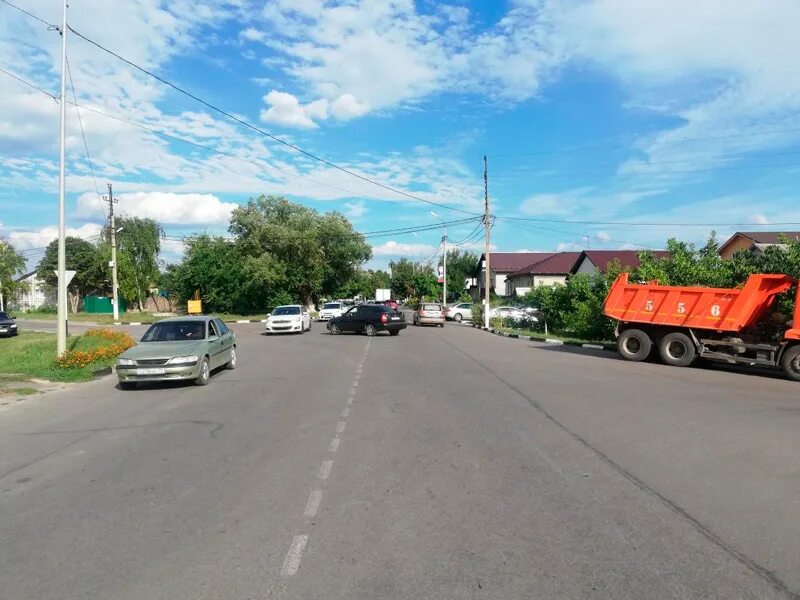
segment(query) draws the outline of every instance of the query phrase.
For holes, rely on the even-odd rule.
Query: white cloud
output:
[[[330,107],[332,115],[338,119],[345,120],[360,116],[369,111],[369,105],[363,102],[359,102],[353,95],[348,93],[340,96],[332,102]]]
[[[431,245],[419,243],[402,243],[391,240],[377,246],[373,246],[373,256],[401,257],[405,256],[412,257],[419,257],[430,256],[436,252],[436,247]]]
[[[6,230],[3,233],[4,237],[18,250],[42,249],[58,238],[58,226],[46,226],[38,228]],[[66,227],[66,235],[83,239],[93,242],[96,241],[102,228],[99,224],[85,224],[79,227]]]
[[[562,242],[557,244],[555,251],[558,252],[570,252],[581,251],[585,249],[585,246],[577,243],[571,242]]]
[[[326,119],[328,115],[328,104],[326,100],[319,100],[306,104],[301,104],[296,96],[288,93],[272,90],[262,98],[270,107],[260,112],[260,119],[265,122],[275,123],[292,127],[305,128],[309,129],[318,127],[313,119]]]
[[[365,215],[367,211],[366,206],[364,201],[359,201],[355,202],[344,203],[345,209],[343,213],[348,219],[353,220],[360,219]]]
[[[266,34],[265,32],[252,27],[248,27],[240,32],[240,37],[248,41],[257,42],[263,42],[266,38]]]
[[[117,212],[120,215],[154,219],[163,225],[210,225],[227,226],[231,211],[239,205],[235,203],[222,201],[212,194],[181,194],[153,191],[145,192],[124,193],[115,195],[119,200]],[[77,212],[79,216],[96,218],[105,215],[107,210],[106,204],[94,194],[88,193],[79,197]]]
[[[594,236],[597,240],[602,242],[606,242],[610,241],[611,237],[609,233],[605,231],[598,231]]]

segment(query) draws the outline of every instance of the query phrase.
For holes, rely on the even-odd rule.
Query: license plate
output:
[[[0,328],[0,333],[4,333],[8,331],[8,329],[6,328]]]
[[[393,316],[389,318],[392,320],[400,320],[400,317],[398,316]]]
[[[139,368],[135,371],[137,375],[161,375],[165,374],[165,368]]]

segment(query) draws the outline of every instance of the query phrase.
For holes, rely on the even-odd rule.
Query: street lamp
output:
[[[443,275],[442,279],[443,285],[443,289],[442,300],[443,308],[446,307],[447,289],[447,245],[446,247],[447,240],[446,227],[439,217],[434,211],[430,211],[431,215],[442,223],[443,229],[442,243],[443,245]]]

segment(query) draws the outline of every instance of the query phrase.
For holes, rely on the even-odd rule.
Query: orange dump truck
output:
[[[654,283],[630,284],[627,273],[622,273],[613,284],[604,302],[603,314],[618,321],[616,333],[620,355],[629,360],[638,361],[646,359],[655,347],[664,363],[675,366],[688,366],[698,357],[718,361],[783,368],[792,380],[800,381],[800,287],[795,279],[787,275],[763,274],[751,275],[741,289],[667,286]],[[786,322],[773,308],[776,296],[796,288],[793,321]]]

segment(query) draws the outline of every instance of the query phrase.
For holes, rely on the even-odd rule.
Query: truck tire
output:
[[[660,340],[659,347],[659,353],[662,360],[665,364],[678,367],[682,367],[689,366],[695,359],[697,355],[696,347],[690,337],[683,333],[679,332],[673,332],[666,335]]]
[[[618,338],[618,351],[623,358],[633,361],[643,361],[649,356],[652,346],[652,342],[650,338],[644,331],[637,329],[627,329],[620,334]]]
[[[785,351],[782,358],[782,365],[784,370],[791,380],[800,381],[800,345],[794,345]]]

